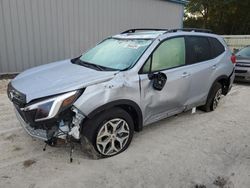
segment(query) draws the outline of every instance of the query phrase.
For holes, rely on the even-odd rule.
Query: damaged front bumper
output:
[[[44,129],[35,128],[32,126],[26,121],[24,119],[16,108],[15,107],[15,112],[18,119],[21,125],[28,134],[33,137],[45,141],[51,141],[52,139],[56,139],[58,138],[63,139],[67,139],[69,136],[75,138],[73,139],[79,140],[80,138],[80,127],[82,122],[85,117],[77,108],[73,107],[71,109],[74,114],[71,123],[59,123],[58,125],[54,125],[55,128],[49,131]],[[63,121],[58,119],[58,121],[63,122]]]
[[[21,125],[28,134],[33,137],[36,138],[40,139],[44,141],[48,141],[49,140],[47,136],[47,131],[45,130],[39,129],[35,129],[32,127],[27,123],[26,123],[17,110],[15,108],[15,112],[18,119]]]

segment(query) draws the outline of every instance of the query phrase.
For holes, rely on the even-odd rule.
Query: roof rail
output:
[[[168,29],[162,29],[148,28],[137,28],[135,29],[130,29],[123,32],[120,34],[131,33],[135,33],[137,31],[166,31],[167,33]]]
[[[165,33],[169,33],[181,31],[192,32],[199,32],[208,33],[212,33],[212,30],[207,29],[193,28],[177,28],[175,29],[171,29],[166,31]]]

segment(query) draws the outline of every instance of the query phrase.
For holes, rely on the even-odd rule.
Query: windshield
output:
[[[151,43],[153,41],[142,39],[144,40],[136,39],[131,40],[117,39],[111,38],[102,42],[81,56],[80,59],[81,61],[107,68],[118,70],[124,70],[130,67],[136,63],[136,62]]]
[[[248,47],[246,47],[240,50],[236,55],[239,56],[246,57],[250,57],[250,46]]]

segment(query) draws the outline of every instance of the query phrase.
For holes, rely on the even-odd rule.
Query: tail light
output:
[[[236,56],[233,54],[232,53],[231,60],[233,64],[236,64]]]

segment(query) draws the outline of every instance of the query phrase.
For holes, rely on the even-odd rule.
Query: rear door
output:
[[[217,62],[213,58],[213,53],[210,42],[208,38],[209,37],[201,36],[186,36],[185,39],[186,39],[187,57],[187,63],[190,71],[191,77],[191,88],[190,90],[188,99],[187,104],[189,108],[202,104],[205,100],[206,102],[207,95],[211,85],[210,80],[213,73],[217,68]]]

